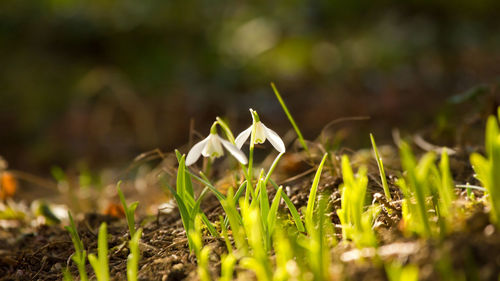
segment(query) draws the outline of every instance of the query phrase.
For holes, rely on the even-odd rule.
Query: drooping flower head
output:
[[[232,144],[228,141],[220,137],[217,133],[217,121],[212,124],[209,136],[204,139],[193,146],[189,152],[186,158],[186,166],[194,164],[199,158],[202,155],[211,159],[220,157],[224,155],[223,147],[227,149],[237,160],[243,164],[247,164],[248,161],[247,158],[241,150]]]
[[[261,144],[268,140],[277,151],[281,153],[285,153],[285,146],[282,140],[277,133],[267,127],[261,122],[257,112],[252,109],[250,109],[251,114],[253,119],[253,122],[251,126],[239,134],[235,140],[236,147],[240,149],[246,141],[251,135],[252,132],[255,128],[255,143]]]

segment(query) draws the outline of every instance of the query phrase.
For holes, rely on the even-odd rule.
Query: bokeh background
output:
[[[282,135],[291,127],[268,85],[274,81],[308,139],[313,139],[329,121],[348,116],[371,116],[371,121],[350,123],[353,127],[375,130],[380,138],[390,137],[392,127],[418,128],[428,123],[431,117],[449,98],[479,84],[487,84],[497,81],[500,70],[500,0],[425,1],[421,0],[345,1],[337,0],[297,1],[217,1],[195,0],[172,1],[154,0],[48,0],[32,1],[2,0],[0,6],[0,154],[16,169],[48,174],[53,165],[64,167],[84,164],[93,169],[109,165],[126,165],[139,153],[156,148],[167,151],[187,143],[191,121],[201,134],[207,134],[209,125],[217,115],[227,117],[236,132],[250,123],[249,107],[256,109],[264,120]]]

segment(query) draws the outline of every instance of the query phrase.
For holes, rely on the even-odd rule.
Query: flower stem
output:
[[[219,117],[216,117],[217,122],[221,127],[225,133],[228,140],[233,144],[235,144],[235,140],[234,136],[229,128],[229,127],[226,122]]]
[[[248,171],[248,179],[247,191],[249,188],[252,195],[253,197],[254,195],[253,182],[253,158],[255,143],[256,126],[255,125],[257,121],[256,122],[255,117],[253,120],[251,136],[250,141],[249,150]],[[254,115],[253,110],[252,111],[252,115]]]

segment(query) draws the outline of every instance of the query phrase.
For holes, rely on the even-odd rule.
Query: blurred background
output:
[[[376,131],[379,139],[389,138],[392,127],[422,128],[449,97],[466,91],[472,87],[497,81],[500,73],[500,0],[467,0],[354,1],[328,0],[306,1],[217,1],[195,0],[172,1],[152,0],[50,0],[32,1],[2,0],[0,5],[0,153],[13,168],[48,176],[52,167],[83,166],[92,171],[106,166],[126,167],[139,153],[157,148],[167,152],[188,143],[190,123],[204,136],[216,116],[227,117],[235,133],[251,124],[248,108],[255,108],[267,124],[283,135],[291,128],[268,83],[275,82],[307,139],[314,139],[328,122],[339,118],[353,116],[371,116],[369,121],[350,123],[355,129]],[[368,144],[368,136],[362,142]]]

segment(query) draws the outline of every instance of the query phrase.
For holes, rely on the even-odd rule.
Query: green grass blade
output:
[[[401,161],[404,169],[407,173],[408,182],[407,183],[412,192],[412,195],[416,197],[418,214],[420,217],[420,223],[423,228],[423,232],[424,236],[429,237],[431,236],[431,229],[427,213],[427,210],[425,200],[425,192],[427,188],[420,183],[419,179],[427,176],[421,171],[428,170],[428,168],[419,169],[417,172],[417,167],[415,158],[412,151],[408,144],[402,142],[400,146]],[[424,167],[428,167],[431,159],[428,157],[425,159],[421,159],[420,164]],[[411,198],[407,198],[410,199],[408,204],[412,205]]]
[[[370,134],[370,137],[372,145],[376,160],[379,170],[381,180],[385,196],[390,200],[392,200],[389,188],[387,181],[384,167],[382,159],[377,148],[376,143],[372,134]]]
[[[129,207],[127,204],[123,193],[120,187],[121,181],[117,183],[117,186],[118,194],[122,205],[124,209],[126,217],[127,224],[129,229],[130,237],[134,236],[135,230],[135,211],[139,203],[137,202],[133,202]]]
[[[274,83],[271,83],[271,86],[279,102],[288,118],[294,129],[299,139],[299,141],[308,155],[309,155],[309,150],[302,134],[296,123],[293,118],[288,109],[277,89]]]
[[[66,268],[63,269],[63,281],[73,281],[73,278],[69,270],[70,269],[66,267]]]
[[[227,249],[229,254],[232,254],[233,251],[231,243],[229,239],[227,228],[226,224],[225,223],[224,218],[221,216],[219,216],[220,223],[221,227],[222,235],[224,239]]]
[[[260,202],[261,216],[263,219],[267,219],[269,211],[270,206],[269,205],[269,200],[266,186],[264,184],[264,179],[262,178],[260,178],[258,184],[259,186],[260,184],[260,191],[259,196]],[[267,224],[263,225],[266,226]]]
[[[229,188],[227,199],[221,201],[221,203],[223,208],[229,220],[229,224],[230,224],[233,236],[237,249],[243,253],[247,252],[247,248],[246,237],[245,232],[241,224],[242,219],[236,208],[236,204],[234,200],[232,188]]]
[[[279,203],[281,199],[282,190],[282,186],[280,186],[274,198],[270,209],[267,217],[268,233],[269,237],[273,234],[277,216],[278,212]]]
[[[202,178],[196,176],[191,173],[190,173],[192,177],[209,187],[210,189],[218,199],[220,201],[225,199],[225,196],[219,191],[217,189],[214,185],[211,184],[209,180],[203,172],[200,172],[200,174]]]
[[[247,185],[247,181],[245,180],[239,187],[237,191],[234,196],[234,202],[239,202],[239,199],[243,193],[246,189]],[[226,228],[229,226],[229,221],[227,216],[226,216],[223,222]]]
[[[221,118],[220,117],[216,117],[216,120],[221,127],[225,133],[226,136],[229,141],[233,144],[235,143],[235,139],[233,134],[226,122]]]
[[[182,199],[173,188],[169,186],[165,181],[164,183],[170,191],[174,198],[177,204],[183,225],[186,232],[186,235],[188,239],[189,247],[192,252],[193,248],[193,244],[190,237],[189,233],[191,230],[192,224],[191,222],[193,218],[190,215]]]
[[[440,198],[443,205],[442,212],[443,210],[445,218],[449,213],[450,215],[452,205],[455,198],[453,178],[452,177],[449,164],[449,158],[447,153],[445,149],[443,149],[439,166],[440,171],[441,175],[440,192]]]
[[[264,186],[267,186],[267,184],[269,181],[269,180],[277,165],[284,153],[283,151],[281,154],[280,152],[273,162],[265,178],[264,182]]]
[[[84,251],[83,243],[79,236],[75,223],[70,211],[68,211],[68,215],[70,222],[70,226],[66,226],[65,228],[70,234],[76,252],[80,253]]]
[[[490,157],[492,154],[494,143],[499,134],[498,122],[496,118],[494,116],[490,116],[487,121],[486,127],[485,144],[486,154]]]
[[[201,251],[200,252],[198,259],[198,274],[200,278],[201,281],[211,281],[210,271],[209,268],[209,264],[210,248],[208,247],[203,247]]]
[[[314,206],[316,199],[316,195],[322,170],[326,159],[328,154],[326,153],[325,153],[321,161],[314,178],[313,180],[306,210],[305,218],[307,231],[309,232],[311,227],[314,228],[313,223],[313,216]]]
[[[219,235],[216,229],[205,214],[203,213],[201,213],[201,218],[203,222],[207,227],[208,230],[213,237],[219,237]]]
[[[190,174],[186,171],[188,171],[185,165],[185,155],[182,155],[179,161],[178,171],[177,176],[177,191],[178,195],[182,198],[188,210],[192,210],[195,203],[193,189]]]
[[[293,203],[290,199],[285,192],[282,192],[282,197],[284,200],[291,214],[298,231],[301,232],[305,232],[305,228],[300,216],[300,215],[297,210]],[[270,181],[273,187],[277,190],[280,188],[278,186],[271,178]]]
[[[127,262],[127,277],[128,281],[137,281],[138,267],[138,263],[140,259],[139,243],[142,233],[142,229],[139,228],[132,237],[129,243],[130,254],[128,255]]]
[[[107,227],[106,223],[102,223],[99,229],[98,240],[98,245],[97,254],[98,252],[97,258],[94,254],[89,254],[88,258],[95,272],[98,281],[109,281],[110,279],[109,273],[108,258],[108,252],[107,231]]]
[[[218,281],[232,281],[233,277],[234,267],[237,261],[236,257],[230,252],[228,255],[222,256],[221,261],[221,277]]]

